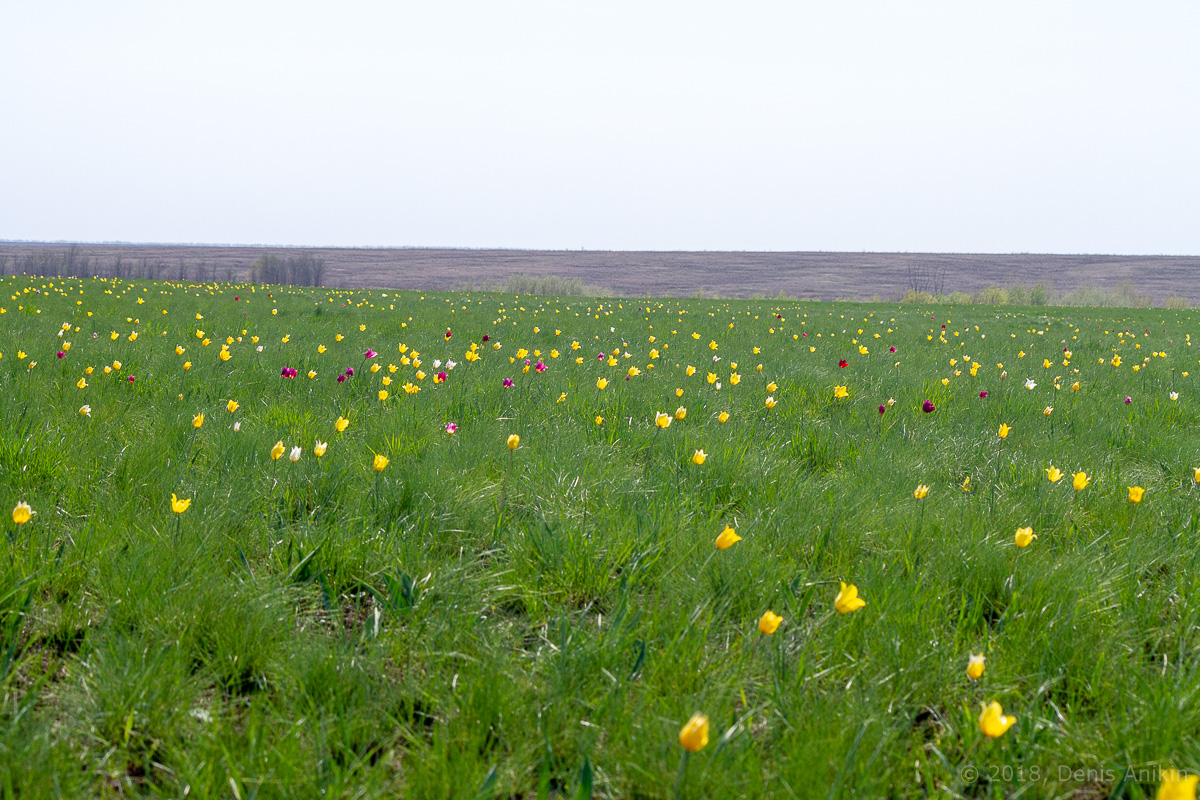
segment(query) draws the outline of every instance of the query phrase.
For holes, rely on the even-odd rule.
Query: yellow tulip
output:
[[[378,393],[378,397],[380,401],[386,401],[389,395],[387,389],[381,389]]]
[[[716,539],[715,544],[718,550],[723,550],[728,548],[737,543],[741,538],[731,526],[726,526]]]
[[[1174,768],[1165,770],[1162,774],[1158,790],[1155,796],[1157,800],[1195,800],[1196,796],[1197,783],[1200,782],[1200,775],[1194,774],[1184,776]]]
[[[964,492],[970,492],[970,480],[971,482],[970,476],[966,476],[963,481],[961,487]]]
[[[344,432],[347,428],[349,424],[349,419],[339,416],[335,422],[335,429],[339,432]]]
[[[1020,548],[1026,548],[1037,536],[1032,532],[1032,527],[1018,528],[1015,534],[1015,543]]]
[[[839,399],[848,397],[848,391],[846,386],[835,386],[834,391],[834,396]]]
[[[321,442],[320,440],[316,440],[314,449],[314,453],[317,457],[321,457],[327,452],[328,442]]]
[[[689,752],[698,752],[708,744],[709,738],[709,721],[707,717],[697,711],[682,728],[679,735],[680,745]]]
[[[774,393],[778,388],[776,383],[773,381],[767,385],[766,390],[770,393]]]
[[[236,412],[239,407],[239,403],[237,401],[230,399],[227,403],[227,409],[230,414]]]
[[[701,465],[705,463],[707,455],[702,449],[697,449],[694,453],[692,460],[695,465]]]
[[[989,704],[981,703],[982,712],[979,718],[980,731],[990,738],[995,738],[1004,734],[1017,720],[1012,716],[1004,716],[1002,707],[997,701],[993,701]]]
[[[28,523],[35,512],[31,510],[31,506],[27,503],[23,501],[19,501],[14,508],[12,514],[13,523],[20,525]]]
[[[280,439],[273,447],[270,452],[270,456],[272,460],[278,460],[283,455],[285,448],[281,440]]]
[[[913,497],[919,500],[925,498],[929,491],[929,486],[920,483],[913,492]]]
[[[85,378],[81,378],[77,383],[77,388],[82,389],[86,388],[88,384],[87,383]]]
[[[676,408],[674,415],[676,420],[681,420],[685,419],[687,412],[686,408],[682,406]]]
[[[765,407],[768,409],[773,409],[777,405],[777,401],[775,400],[773,396],[768,396],[765,401]]]
[[[671,424],[672,418],[669,414],[661,412],[656,413],[655,422],[656,426],[660,429],[665,429]]]
[[[376,454],[374,457],[372,467],[377,472],[381,472],[385,469],[389,462],[389,459],[381,454]]]
[[[999,438],[1003,439],[1007,438],[1011,427],[1006,424],[1002,424],[998,430],[998,434]]]
[[[608,384],[607,378],[600,377],[597,381],[596,386],[599,391],[605,389]]]
[[[595,417],[594,421],[597,426],[602,425],[604,421],[604,417],[599,415]]]
[[[983,675],[985,668],[985,657],[981,654],[970,654],[967,670],[967,674],[970,679],[977,680]]]
[[[840,590],[835,599],[834,605],[836,610],[840,613],[845,614],[858,610],[866,605],[865,601],[859,598],[857,587],[852,584],[847,584],[844,582],[840,582]]]
[[[724,423],[728,420],[730,416],[728,412],[722,411],[718,416],[718,423]]]
[[[1076,491],[1080,491],[1086,487],[1090,483],[1090,479],[1086,473],[1082,471],[1073,475],[1073,481],[1072,483],[1073,487]]]
[[[1129,501],[1133,503],[1139,503],[1142,501],[1144,494],[1144,488],[1137,486],[1128,487]]]
[[[685,369],[685,373],[688,378],[695,374],[695,367],[690,365]]]
[[[180,499],[172,492],[171,499],[171,507],[173,512],[177,514],[182,514],[190,507],[191,499]]]
[[[706,379],[709,384],[714,384],[717,379],[716,373],[707,373]]]
[[[517,449],[520,443],[520,437],[516,434],[511,434],[507,437],[506,444],[510,451]]]
[[[193,427],[199,429],[203,424],[205,419],[205,415],[202,411],[193,417],[192,423]]]
[[[1058,482],[1063,477],[1064,473],[1057,468],[1052,465],[1045,471],[1050,482]]]
[[[761,617],[758,623],[758,627],[761,633],[765,635],[771,635],[776,631],[783,620],[781,616],[775,614],[771,611],[767,609]]]
[[[1194,477],[1196,483],[1200,483],[1200,467],[1194,467]]]

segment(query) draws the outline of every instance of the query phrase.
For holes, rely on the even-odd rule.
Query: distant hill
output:
[[[781,292],[794,297],[828,299],[893,299],[912,289],[973,292],[994,285],[1050,283],[1060,293],[1091,283],[1108,290],[1130,280],[1139,292],[1159,302],[1175,294],[1200,302],[1200,256],[1151,256],[785,252],[682,252],[339,248],[297,248],[139,244],[80,244],[0,242],[0,274],[36,271],[36,264],[70,265],[77,274],[111,274],[115,264],[131,276],[201,280],[244,280],[252,263],[264,254],[283,255],[307,254],[326,261],[324,284],[337,287],[442,290],[501,282],[513,274],[552,275],[576,278],[620,296],[689,296],[700,293],[726,297],[775,296]]]

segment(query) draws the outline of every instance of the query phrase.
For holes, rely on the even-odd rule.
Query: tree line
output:
[[[327,274],[327,261],[308,253],[293,255],[264,254],[247,265],[230,264],[201,261],[167,260],[156,258],[127,258],[120,255],[110,259],[85,254],[76,245],[60,251],[44,250],[19,256],[5,255],[0,261],[0,274],[46,277],[108,278],[210,282],[217,281],[266,283],[311,286],[323,286]]]

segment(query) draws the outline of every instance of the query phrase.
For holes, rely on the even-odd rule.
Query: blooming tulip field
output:
[[[15,277],[0,279],[0,773],[0,797],[467,798],[634,797],[1194,797],[1200,758],[1200,349],[1200,316],[1189,311],[912,306],[803,302],[567,298]]]

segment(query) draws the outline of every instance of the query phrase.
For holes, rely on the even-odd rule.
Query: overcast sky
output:
[[[0,238],[44,240],[555,248],[1147,253],[1200,254],[1200,4],[1196,2],[923,2],[650,2],[455,2],[73,2],[0,0]]]

